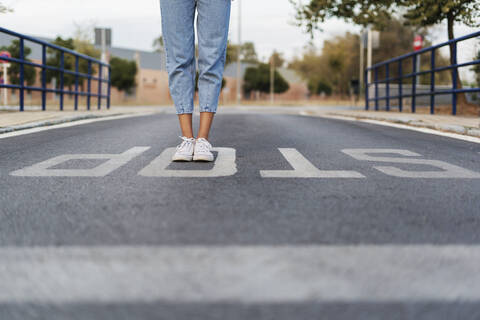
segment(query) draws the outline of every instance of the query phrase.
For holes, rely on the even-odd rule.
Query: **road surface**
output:
[[[168,163],[172,148],[180,142],[175,114],[162,114],[97,122],[0,139],[0,319],[419,319],[479,319],[480,309],[480,144],[411,131],[359,122],[265,113],[217,114],[211,139],[217,159],[215,163]]]

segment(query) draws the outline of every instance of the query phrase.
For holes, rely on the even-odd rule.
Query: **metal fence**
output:
[[[402,111],[405,99],[409,100],[412,112],[416,111],[418,97],[429,97],[430,113],[434,115],[437,95],[451,95],[452,114],[455,115],[457,111],[457,94],[462,93],[471,93],[480,92],[480,88],[459,88],[458,79],[458,68],[476,65],[480,64],[480,60],[475,60],[463,63],[457,63],[457,51],[458,43],[470,39],[480,37],[480,32],[476,32],[468,35],[397,57],[377,64],[365,70],[365,80],[368,79],[369,72],[373,74],[373,82],[370,83],[366,80],[365,90],[366,110],[370,109],[370,102],[374,102],[375,110],[379,110],[379,103],[385,101],[385,110],[389,111],[392,106],[392,101],[398,100],[398,110]],[[440,48],[450,46],[452,58],[450,65],[438,67],[435,54]],[[435,74],[444,71],[451,71],[452,84],[450,88],[445,88],[445,86],[436,86],[435,81]],[[430,69],[427,70],[417,71],[418,56],[430,52]],[[418,90],[417,78],[423,75],[430,75],[430,79],[429,90]],[[411,72],[404,70],[404,62],[411,58],[412,68]],[[379,86],[384,86],[385,95],[380,95]],[[383,79],[379,79],[380,72],[384,73],[385,77]],[[392,71],[398,74],[396,77],[391,77]],[[407,91],[406,82],[409,82]],[[407,80],[411,78],[411,82]]]
[[[1,57],[0,59],[9,62],[19,64],[18,84],[10,84],[0,83],[0,88],[5,88],[18,90],[19,94],[19,110],[24,112],[25,102],[25,90],[41,92],[41,98],[42,110],[46,111],[47,99],[47,91],[59,95],[59,106],[60,110],[64,110],[64,95],[66,94],[74,96],[74,109],[78,110],[79,95],[86,97],[86,104],[87,110],[91,110],[91,98],[97,99],[97,109],[101,109],[102,103],[102,99],[106,99],[106,107],[110,109],[111,71],[110,65],[92,57],[28,36],[0,27],[0,33],[7,34],[19,40],[19,57]],[[41,63],[37,63],[27,60],[25,56],[25,41],[33,42],[40,45],[42,50],[42,56]],[[41,86],[29,86],[25,84],[25,66],[27,65],[41,69]],[[47,65],[47,48],[60,53],[60,66]],[[50,88],[47,87],[47,70],[51,70],[59,73],[59,77],[58,86]],[[66,74],[74,76],[74,90],[66,90],[64,84]],[[74,56],[74,66],[75,70],[69,70],[65,68],[65,55],[68,54]],[[82,59],[87,62],[87,73],[83,73],[79,71],[79,66]],[[86,79],[86,91],[80,91],[80,79]],[[96,93],[92,92],[92,80],[98,81],[98,89]],[[95,66],[98,66],[98,76],[95,75]],[[104,89],[103,84],[106,84],[106,94],[102,94]],[[109,71],[105,78],[104,68]]]

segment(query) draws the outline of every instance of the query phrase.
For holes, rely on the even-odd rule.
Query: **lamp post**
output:
[[[241,0],[237,0],[238,4],[238,38],[237,59],[237,80],[236,95],[237,105],[240,105],[241,101],[241,48],[242,44],[241,33]]]
[[[274,81],[275,67],[275,63],[274,58],[275,50],[273,54],[272,52],[272,55],[270,59],[270,102],[273,106],[274,102]]]

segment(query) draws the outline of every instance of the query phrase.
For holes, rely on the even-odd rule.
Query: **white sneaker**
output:
[[[184,141],[178,146],[177,145],[176,151],[172,158],[172,161],[192,161],[194,152],[195,140],[194,138],[179,137]]]
[[[196,161],[205,161],[210,162],[214,160],[214,156],[212,152],[211,153],[212,147],[212,146],[207,140],[203,138],[198,138],[195,143],[194,150],[193,160]]]

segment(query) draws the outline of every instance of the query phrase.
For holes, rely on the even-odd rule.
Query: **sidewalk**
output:
[[[147,114],[165,111],[166,107],[113,107],[109,110],[105,109],[99,110],[83,111],[31,111],[17,112],[19,111],[10,112],[0,111],[0,134],[20,130],[44,126],[54,125],[69,122],[82,120],[108,117],[131,114],[136,115]]]

